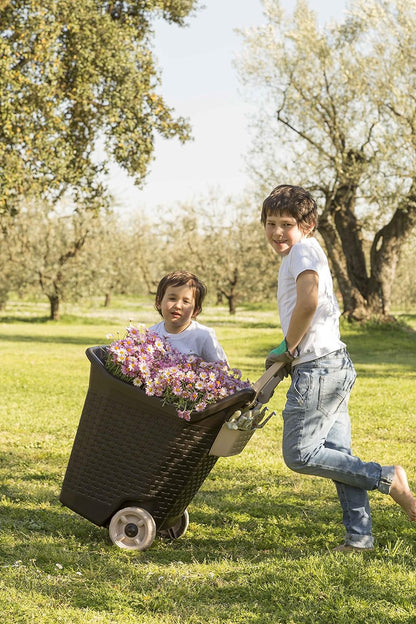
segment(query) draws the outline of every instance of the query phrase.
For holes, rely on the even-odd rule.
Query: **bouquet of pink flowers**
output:
[[[160,397],[165,402],[175,405],[179,417],[190,421],[191,411],[202,411],[209,405],[240,390],[252,386],[248,381],[241,381],[241,370],[231,369],[226,362],[206,362],[198,357],[184,355],[177,350],[165,339],[141,325],[136,326],[130,325],[124,338],[116,340],[106,347],[107,351],[106,367],[113,375],[143,389],[147,395]]]

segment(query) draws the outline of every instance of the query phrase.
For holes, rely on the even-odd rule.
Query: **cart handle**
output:
[[[263,404],[268,402],[272,395],[276,387],[285,376],[287,376],[287,370],[286,372],[287,363],[283,362],[276,362],[270,366],[263,374],[252,386],[252,387],[255,392],[255,396],[250,404],[250,407],[258,402]]]

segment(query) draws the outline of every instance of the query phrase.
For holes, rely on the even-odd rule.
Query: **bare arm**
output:
[[[286,337],[286,341],[289,352],[293,352],[296,348],[309,328],[311,322],[317,308],[318,302],[318,295],[319,277],[317,273],[311,270],[306,270],[299,275],[296,282],[297,294],[297,301],[292,313]]]

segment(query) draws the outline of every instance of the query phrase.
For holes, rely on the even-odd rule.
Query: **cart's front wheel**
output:
[[[185,510],[181,517],[174,526],[164,530],[158,531],[158,535],[164,539],[172,540],[180,537],[184,535],[188,529],[189,521],[189,515],[187,510]]]
[[[156,524],[151,514],[144,509],[137,507],[125,507],[116,512],[112,518],[109,527],[109,535],[112,542],[120,548],[134,550],[144,550],[152,544],[156,535]]]

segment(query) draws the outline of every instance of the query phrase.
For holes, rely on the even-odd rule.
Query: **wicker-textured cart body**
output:
[[[244,389],[199,413],[192,413],[190,422],[179,419],[173,406],[163,404],[159,398],[147,396],[142,390],[116,378],[107,371],[104,365],[105,354],[102,347],[87,348],[87,355],[91,365],[88,391],[63,482],[60,499],[64,505],[99,526],[109,526],[112,518],[117,511],[128,508],[144,510],[146,523],[149,515],[154,523],[153,533],[164,535],[174,527],[180,526],[188,505],[217,461],[219,455],[211,454],[211,448],[223,448],[217,443],[224,424],[234,412],[252,403],[256,394],[253,388]],[[254,430],[237,432],[234,442],[218,454],[233,455],[243,449]],[[133,536],[133,546],[126,537],[126,547],[141,549],[140,538]],[[132,526],[132,516],[124,514],[125,523]]]

